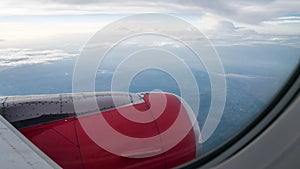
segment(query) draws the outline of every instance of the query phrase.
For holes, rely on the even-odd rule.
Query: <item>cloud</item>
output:
[[[242,79],[255,79],[259,78],[268,79],[272,79],[273,77],[262,76],[254,75],[247,75],[241,74],[231,73],[227,73],[229,74],[225,74],[226,79],[227,78],[231,78]],[[220,75],[220,76],[224,76],[224,75]]]
[[[230,78],[243,78],[250,79],[257,78],[257,76],[251,75],[244,75],[240,74],[228,73],[230,74],[226,74],[225,77]]]
[[[294,14],[299,13],[300,4],[300,0],[241,0],[229,0],[225,1],[221,0],[208,1],[204,0],[188,0],[184,1],[180,0],[156,0],[150,1],[142,0],[130,0],[126,1],[122,0],[116,0],[112,2],[108,0],[30,0],[26,1],[16,0],[6,0],[1,1],[2,7],[1,14],[17,14],[15,13],[23,14],[72,14],[95,13],[127,13],[125,14],[157,12],[168,13],[194,13],[202,15],[204,14],[211,13],[217,15],[222,18],[226,17],[231,20],[246,23],[255,24],[288,14]]]
[[[260,22],[268,20],[288,14],[297,14],[299,11],[300,1],[296,0],[283,0],[279,1],[271,0],[232,0],[224,1],[220,0],[210,1],[204,1],[190,0],[189,2],[205,9],[213,13],[230,19],[236,21],[245,23],[256,24]]]
[[[279,17],[272,20],[263,22],[263,24],[272,25],[290,24],[300,24],[300,16],[286,16],[284,17]]]
[[[82,14],[125,14],[148,13],[165,13],[188,12],[188,8],[192,8],[189,6],[185,6],[181,4],[175,3],[171,1],[145,1],[131,0],[127,1],[117,0],[112,2],[105,0],[67,0],[29,0],[25,2],[20,0],[3,0],[0,5],[1,9],[0,14],[5,15],[54,15],[71,14],[75,15]]]
[[[183,47],[182,44],[177,41],[173,39],[162,36],[156,35],[146,35],[138,37],[134,37],[128,40],[129,41],[124,41],[118,45],[128,47],[145,47],[152,48],[161,47],[178,48]]]
[[[273,27],[257,28],[258,33],[254,27],[249,27],[236,26],[233,22],[221,20],[220,19],[213,29],[204,30],[205,35],[208,37],[214,46],[231,46],[235,45],[248,46],[265,45],[263,44],[274,45],[278,45],[289,46],[299,48],[300,44],[299,27],[292,27],[284,25],[284,30],[280,27]],[[296,17],[290,17],[294,20],[299,19]],[[282,18],[279,20],[283,20]]]
[[[261,34],[251,35],[249,36],[237,33],[232,34],[234,35],[229,35],[225,36],[225,35],[214,36],[210,36],[211,43],[215,46],[235,46],[233,45],[240,46],[250,46],[269,45],[275,45],[288,46],[298,48],[300,47],[300,38],[299,36],[287,35],[279,35]]]
[[[89,29],[88,33],[97,31],[100,27],[96,23],[106,20],[103,26],[111,22],[112,20],[120,18],[128,14],[143,13],[171,13],[188,20],[188,14],[195,14],[189,21],[203,32],[216,45],[230,46],[235,45],[279,44],[299,47],[299,30],[300,18],[299,14],[300,0],[230,0],[226,1],[216,0],[212,1],[198,0],[188,0],[184,1],[180,0],[157,0],[151,1],[139,0],[127,0],[129,1],[117,0],[112,2],[108,0],[32,0],[25,1],[17,0],[5,0],[0,2],[0,15],[29,15],[35,17],[31,15],[59,15],[58,17],[63,18],[67,15],[71,15],[75,17],[67,20],[74,21],[75,24],[69,25],[65,27],[57,27],[56,31],[51,25],[58,25],[56,18],[49,17],[45,19],[41,17],[45,21],[50,20],[50,26],[38,22],[37,27],[35,24],[27,30],[25,25],[21,30],[17,30],[20,20],[15,21],[17,26],[13,25],[6,28],[3,34],[11,35],[7,37],[0,36],[11,41],[11,38],[17,37],[16,41],[21,40],[21,45],[23,45],[23,41],[22,37],[29,39],[33,37],[41,36],[54,37],[54,36],[66,38],[65,34],[72,32],[76,34]],[[95,15],[80,15],[83,14],[122,14],[113,19],[103,17],[98,19]],[[94,18],[95,24],[89,27],[90,23],[79,23],[77,19],[78,17],[84,20],[87,18]],[[158,46],[169,46],[175,44],[161,41],[147,45]],[[112,37],[119,33],[130,30],[122,29],[109,32]],[[175,28],[171,28],[170,31],[179,31]],[[35,27],[43,28],[36,31]],[[61,42],[55,39],[56,43]],[[289,25],[294,23],[294,27]],[[45,31],[48,27],[50,31]],[[98,45],[108,45],[103,43]],[[171,47],[179,47],[178,45]],[[81,27],[85,25],[88,27]]]
[[[230,33],[234,32],[238,29],[232,22],[226,21],[220,21],[222,22],[218,23],[217,31],[222,32]]]
[[[103,69],[99,69],[97,72],[97,74],[101,74],[102,75],[106,74],[110,74],[110,75],[114,73],[113,71]]]
[[[39,50],[41,51],[26,49],[0,49],[0,67],[3,68],[8,68],[21,66],[39,64],[43,64],[50,63],[55,61],[62,60],[68,58],[77,56],[77,54],[73,54],[67,53],[61,50]]]

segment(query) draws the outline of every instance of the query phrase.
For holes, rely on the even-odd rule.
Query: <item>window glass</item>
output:
[[[280,1],[218,1],[214,2],[192,1],[117,1],[113,2],[97,1],[32,0],[28,1],[13,0],[0,2],[0,98],[15,97],[2,102],[1,113],[27,137],[60,165],[72,168],[103,166],[132,167],[146,166],[156,168],[168,168],[177,166],[206,154],[230,139],[253,121],[268,105],[284,85],[299,64],[300,55],[300,15],[299,11],[300,3],[292,0]],[[30,128],[37,124],[27,120],[26,127],[20,127],[24,121],[18,123],[3,110],[5,109],[18,114],[22,108],[5,107],[10,103],[18,104],[14,101],[19,99],[26,104],[23,95],[45,95],[41,97],[31,97],[37,105],[43,101],[54,103],[56,98],[61,105],[71,103],[70,95],[54,96],[48,94],[79,93],[83,92],[132,93],[130,101],[126,100],[124,95],[113,94],[108,97],[101,94],[100,102],[107,104],[99,108],[103,112],[107,112],[104,116],[116,130],[128,136],[143,139],[159,135],[160,139],[153,149],[145,142],[144,148],[123,153],[113,152],[114,148],[108,150],[91,140],[85,139],[86,127],[80,127],[81,121],[74,121],[75,130],[69,130],[77,133],[75,147],[62,152],[75,155],[67,159],[48,150],[42,136],[33,134],[37,130],[59,140],[55,133],[48,132],[49,126],[44,126],[49,122],[53,123],[50,128],[63,134],[68,125],[62,126],[59,120],[82,117],[70,115],[43,120],[42,129]],[[135,111],[125,107],[131,104],[141,112],[152,111],[151,117],[140,117],[146,121],[140,127],[138,122],[128,124],[113,120],[124,118],[110,108],[120,108],[124,111]],[[193,122],[189,129],[176,143],[169,140],[177,140],[163,134],[175,124],[177,111]],[[160,112],[160,105],[167,107],[174,114],[162,116],[166,111]],[[121,138],[114,146],[129,148],[132,144],[124,145]],[[150,93],[169,93],[164,97],[166,102],[160,100],[160,96]],[[90,149],[104,155],[96,157],[89,153]],[[75,115],[81,107],[74,102]],[[186,130],[177,128],[178,137]],[[68,132],[66,138],[72,141],[73,135]],[[92,97],[77,95],[75,99]],[[116,95],[120,102],[112,104]],[[181,121],[178,125],[184,127],[187,122]],[[184,111],[179,111],[178,105],[183,105]],[[78,143],[87,149],[78,149]],[[102,159],[106,156],[112,157],[107,161]],[[25,110],[35,111],[30,106]],[[62,146],[70,143],[61,141]],[[52,109],[50,106],[43,109]]]

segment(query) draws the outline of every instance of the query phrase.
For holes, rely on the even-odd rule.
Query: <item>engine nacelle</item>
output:
[[[59,165],[64,168],[76,169],[88,168],[86,169],[99,168],[171,168],[185,163],[196,158],[200,153],[200,132],[198,124],[194,114],[186,103],[180,100],[180,98],[172,94],[166,93],[79,93],[75,94],[42,95],[30,96],[14,96],[3,98],[1,109],[1,115],[5,118],[18,129],[32,142]],[[97,103],[97,110],[91,103]]]

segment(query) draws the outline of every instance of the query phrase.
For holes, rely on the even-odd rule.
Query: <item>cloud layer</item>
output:
[[[42,64],[49,63],[60,60],[68,58],[77,56],[78,55],[74,54],[67,53],[61,50],[43,50],[39,51],[27,49],[0,49],[0,68],[7,68],[21,66],[37,64]]]
[[[225,1],[221,0],[208,1],[204,0],[188,0],[184,1],[180,0],[156,0],[150,1],[142,0],[130,0],[126,1],[122,0],[116,0],[112,2],[108,0],[30,0],[26,1],[16,0],[5,0],[1,2],[0,6],[4,10],[0,10],[0,14],[68,14],[99,13],[147,13],[151,12],[174,13],[196,13],[202,15],[202,14],[211,13],[223,18],[227,18],[236,21],[246,23],[257,23],[275,18],[287,14],[299,14],[300,5],[300,1],[296,0],[229,0]]]
[[[155,0],[151,1],[139,0],[117,0],[112,2],[108,0],[32,0],[25,1],[16,0],[4,0],[0,2],[0,37],[6,41],[0,39],[0,43],[7,44],[5,47],[19,47],[14,44],[23,44],[24,39],[28,42],[44,39],[37,44],[47,43],[43,46],[48,46],[53,40],[47,38],[56,37],[63,37],[64,40],[53,39],[55,44],[58,43],[62,46],[76,40],[74,37],[81,37],[83,32],[86,39],[100,29],[114,20],[121,18],[129,14],[158,12],[161,13],[171,13],[193,24],[201,31],[217,46],[248,45],[276,44],[296,47],[300,46],[300,0],[230,0],[226,1],[216,0],[212,1],[200,0],[188,0],[184,1],[178,0]],[[111,30],[111,36],[112,36],[125,30]],[[95,14],[118,14],[111,18],[106,15],[100,16]],[[161,42],[152,45],[169,45]],[[8,15],[20,16],[22,17],[5,17]],[[176,31],[176,28],[170,28],[170,31]],[[83,43],[83,39],[76,44]],[[71,35],[67,38],[66,33]],[[22,22],[27,23],[20,26]],[[92,15],[82,15],[84,14],[94,14]],[[69,38],[73,40],[65,40]],[[35,48],[31,46],[27,48]],[[58,49],[55,45],[54,49]],[[87,20],[91,22],[84,22]],[[78,45],[74,47],[78,48]]]
[[[266,79],[274,79],[271,77],[265,76],[251,75],[238,74],[234,73],[229,73],[224,75],[226,76],[224,77],[230,78],[245,79],[255,79],[259,78]]]

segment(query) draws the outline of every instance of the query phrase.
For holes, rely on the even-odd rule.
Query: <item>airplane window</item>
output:
[[[46,0],[42,1],[32,0],[24,2],[19,0],[0,1],[0,114],[55,162],[63,168],[173,168],[202,157],[214,151],[221,145],[229,141],[256,119],[278,94],[299,66],[300,56],[300,3],[292,0],[280,1],[210,1],[138,1],[134,0],[113,2],[96,0],[86,1]]]

